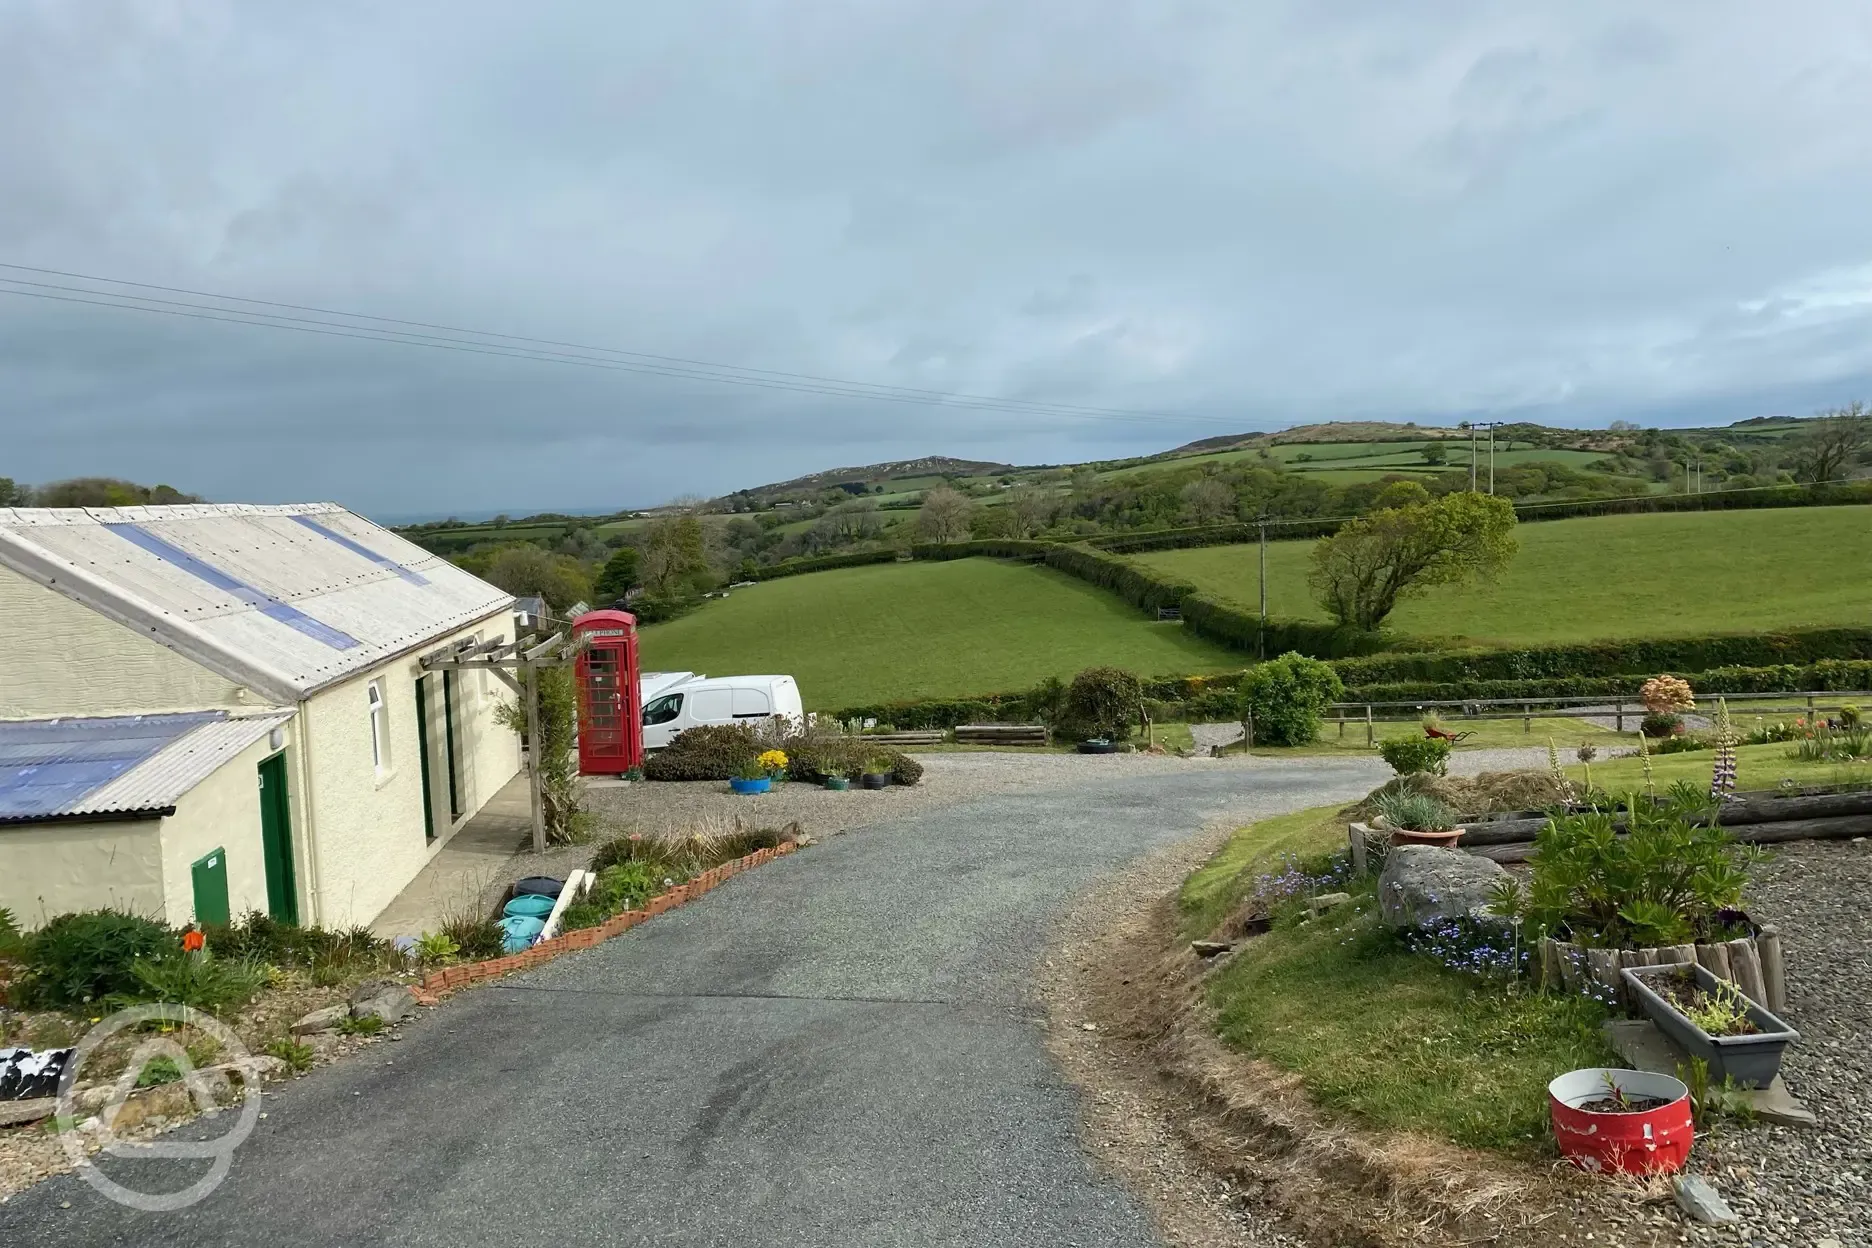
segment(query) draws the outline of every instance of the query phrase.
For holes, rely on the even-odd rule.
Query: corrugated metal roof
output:
[[[169,807],[233,757],[293,718],[295,711],[288,711],[226,719],[197,727],[108,784],[88,794],[73,813],[109,813]]]
[[[61,816],[76,811],[88,795],[111,786],[183,738],[226,717],[222,711],[178,714],[0,722],[0,822]]]
[[[286,703],[512,606],[513,598],[433,554],[333,504],[281,505],[200,504],[196,505],[71,509],[0,509],[0,563],[55,588],[242,684]]]
[[[293,710],[283,710],[236,718],[220,711],[154,715],[0,722],[0,825],[172,811],[177,801],[231,758],[295,716]]]

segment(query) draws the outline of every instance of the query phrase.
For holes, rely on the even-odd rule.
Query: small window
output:
[[[657,725],[671,722],[679,716],[683,703],[683,694],[669,694],[654,700],[645,707],[643,713],[643,724],[648,725]]]
[[[735,718],[766,717],[772,713],[772,706],[767,692],[761,689],[745,688],[737,688],[732,691],[733,714]]]
[[[690,708],[690,718],[699,723],[727,723],[733,719],[733,705],[731,692],[728,688],[704,689],[692,693]]]
[[[369,717],[374,768],[380,774],[387,772],[391,765],[386,699],[384,695],[384,681],[380,678],[370,682],[368,688]]]

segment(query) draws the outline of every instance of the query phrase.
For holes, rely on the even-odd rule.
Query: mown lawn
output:
[[[1301,924],[1292,913],[1281,914],[1272,931],[1254,938],[1211,980],[1210,995],[1224,1042],[1298,1074],[1316,1102],[1374,1127],[1421,1131],[1467,1145],[1532,1157],[1549,1152],[1545,1084],[1557,1073],[1585,1066],[1616,1064],[1598,1030],[1604,1011],[1584,998],[1544,995],[1503,981],[1450,970],[1425,955],[1409,952],[1377,922],[1372,884],[1353,885],[1354,901]],[[1250,891],[1254,876],[1343,843],[1344,827],[1331,806],[1262,821],[1238,832],[1214,858],[1185,881],[1180,897],[1187,931],[1207,931]]]
[[[1593,517],[1524,524],[1517,529],[1521,550],[1506,573],[1494,583],[1433,590],[1426,598],[1406,602],[1389,621],[1399,632],[1420,636],[1469,638],[1479,643],[1532,644],[1606,638],[1760,631],[1805,626],[1864,625],[1872,612],[1872,509],[1845,507]],[[1141,554],[1137,560],[1252,609],[1259,591],[1255,546],[1236,545]],[[1270,615],[1325,619],[1306,583],[1312,541],[1270,542],[1268,589]]]
[[[689,670],[713,674],[786,673],[797,677],[808,709],[828,709],[881,700],[964,695],[1024,688],[1050,675],[1066,679],[1087,666],[1116,665],[1147,676],[1239,669],[1240,657],[1188,634],[1178,623],[1157,624],[1109,593],[1049,569],[975,558],[954,561],[887,564],[780,578],[708,603],[689,616],[642,630],[644,670]]]

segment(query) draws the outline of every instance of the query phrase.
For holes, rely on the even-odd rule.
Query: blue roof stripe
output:
[[[268,616],[319,642],[338,650],[351,649],[361,644],[356,638],[312,618],[291,605],[239,580],[138,525],[129,523],[109,523],[103,526],[161,559],[236,597]]]
[[[296,514],[290,517],[296,522],[378,565],[394,571],[404,580],[414,585],[425,586],[429,584],[427,578],[405,566],[320,523],[308,515]]]
[[[19,820],[59,814],[127,772],[185,734],[205,724],[226,718],[223,712],[195,713],[0,723],[0,820]]]

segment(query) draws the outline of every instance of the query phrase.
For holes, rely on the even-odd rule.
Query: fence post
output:
[[[1531,735],[1531,729],[1532,707],[1530,702],[1524,702],[1524,734]]]
[[[1367,729],[1367,741],[1368,747],[1375,745],[1375,725],[1374,727],[1372,705],[1368,702],[1365,706],[1365,713]]]
[[[1624,725],[1624,714],[1622,701],[1615,702],[1615,731],[1622,733]]]

